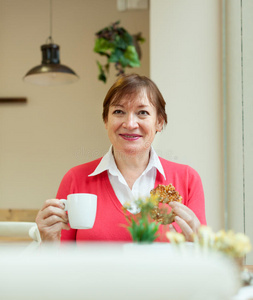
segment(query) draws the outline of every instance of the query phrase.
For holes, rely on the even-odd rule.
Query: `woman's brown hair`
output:
[[[162,118],[167,125],[167,115],[165,109],[166,103],[161,93],[155,83],[150,79],[146,77],[135,74],[131,74],[129,75],[121,75],[115,82],[109,90],[106,95],[103,104],[103,112],[102,116],[105,123],[108,117],[109,108],[111,105],[115,105],[119,104],[122,98],[127,96],[131,97],[132,95],[137,94],[144,90],[145,91],[150,102],[157,110],[157,114],[158,118]]]

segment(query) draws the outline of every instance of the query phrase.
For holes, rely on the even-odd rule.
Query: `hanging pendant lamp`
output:
[[[50,0],[50,35],[45,44],[41,46],[42,56],[42,60],[41,64],[33,68],[27,72],[23,79],[27,82],[34,84],[46,86],[53,85],[65,84],[74,82],[78,80],[78,77],[74,71],[68,67],[64,65],[60,64],[59,49],[59,45],[53,43],[52,36],[52,0]]]

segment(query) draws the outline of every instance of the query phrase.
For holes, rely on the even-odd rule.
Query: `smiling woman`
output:
[[[156,132],[160,132],[162,129],[164,121],[161,117],[157,116],[157,110],[150,102],[145,91],[138,92],[138,94],[123,98],[119,104],[110,106],[105,126],[108,132],[108,136],[114,149],[114,157],[120,155],[123,160],[124,154],[134,156],[138,161],[141,157],[144,162],[145,167],[147,164],[150,150],[150,146],[154,139]],[[140,161],[138,163],[140,166]],[[118,168],[122,171],[120,167]]]
[[[105,99],[105,103],[109,102],[109,110],[107,115],[104,120],[110,141],[113,147],[113,155],[118,169],[125,179],[129,187],[132,188],[134,183],[140,176],[147,166],[149,161],[150,148],[156,133],[161,131],[165,121],[162,116],[158,114],[158,110],[149,99],[147,92],[149,84],[148,80],[142,79],[142,85],[139,77],[135,75],[122,77],[112,88],[113,91],[115,85],[118,85],[117,89],[120,91],[120,84],[126,87],[122,90],[129,91],[125,95],[119,92],[117,96],[111,97],[110,91]],[[133,166],[131,171],[125,166],[130,164]],[[134,87],[137,86],[138,88],[129,92],[130,87]],[[165,107],[165,102],[162,97],[163,103],[163,107]]]
[[[157,132],[160,132],[167,121],[167,116],[165,110],[165,101],[155,83],[146,77],[135,74],[121,76],[110,88],[104,100],[103,107],[103,119],[112,145],[106,155],[94,161],[72,168],[64,177],[60,185],[56,199],[47,200],[38,214],[36,220],[43,241],[91,241],[131,241],[131,236],[123,225],[126,221],[122,206],[127,202],[133,203],[136,199],[149,196],[151,190],[159,184],[166,185],[171,184],[176,187],[182,197],[182,205],[172,208],[176,217],[171,229],[182,232],[187,240],[191,240],[192,233],[196,231],[201,223],[206,225],[203,187],[199,175],[191,167],[171,162],[159,157],[151,145]],[[58,199],[66,199],[68,195],[76,193],[87,193],[97,195],[97,210],[96,219],[92,229],[73,229],[68,226],[68,215],[64,212],[62,204]],[[170,230],[167,225],[160,225],[160,233]],[[129,214],[136,214],[139,210],[130,210]]]

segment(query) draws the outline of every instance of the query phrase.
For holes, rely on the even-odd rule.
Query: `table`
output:
[[[130,243],[123,244],[103,243],[86,243],[77,247],[66,245],[59,247],[40,247],[39,251],[22,253],[18,247],[11,247],[0,250],[0,265],[1,299],[18,300],[67,300],[71,299],[80,300],[87,299],[102,300],[151,300],[155,299],[164,300],[191,300],[202,299],[229,300],[239,290],[238,273],[236,266],[222,256],[218,256],[214,253],[195,252],[193,247],[179,251],[169,244],[161,243],[146,245],[141,245]]]

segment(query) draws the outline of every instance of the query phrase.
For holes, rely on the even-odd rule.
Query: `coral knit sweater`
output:
[[[96,160],[73,168],[68,171],[62,180],[57,195],[57,199],[66,199],[68,194],[79,193],[91,193],[97,195],[97,211],[95,223],[92,229],[86,229],[78,230],[74,229],[66,230],[62,230],[61,237],[61,241],[75,241],[79,242],[86,241],[114,241],[131,242],[131,236],[123,224],[127,225],[122,206],[115,194],[108,177],[107,171],[95,176],[88,177],[95,169],[102,158]],[[198,218],[201,224],[206,224],[205,211],[204,194],[201,180],[198,174],[195,170],[188,166],[172,162],[159,158],[163,167],[166,177],[166,181],[158,170],[156,175],[155,187],[159,184],[167,185],[172,183],[183,198],[183,204],[190,208]],[[160,237],[157,241],[165,241],[164,234],[168,229],[168,225],[160,225]],[[179,232],[180,230],[177,224],[173,223]]]

